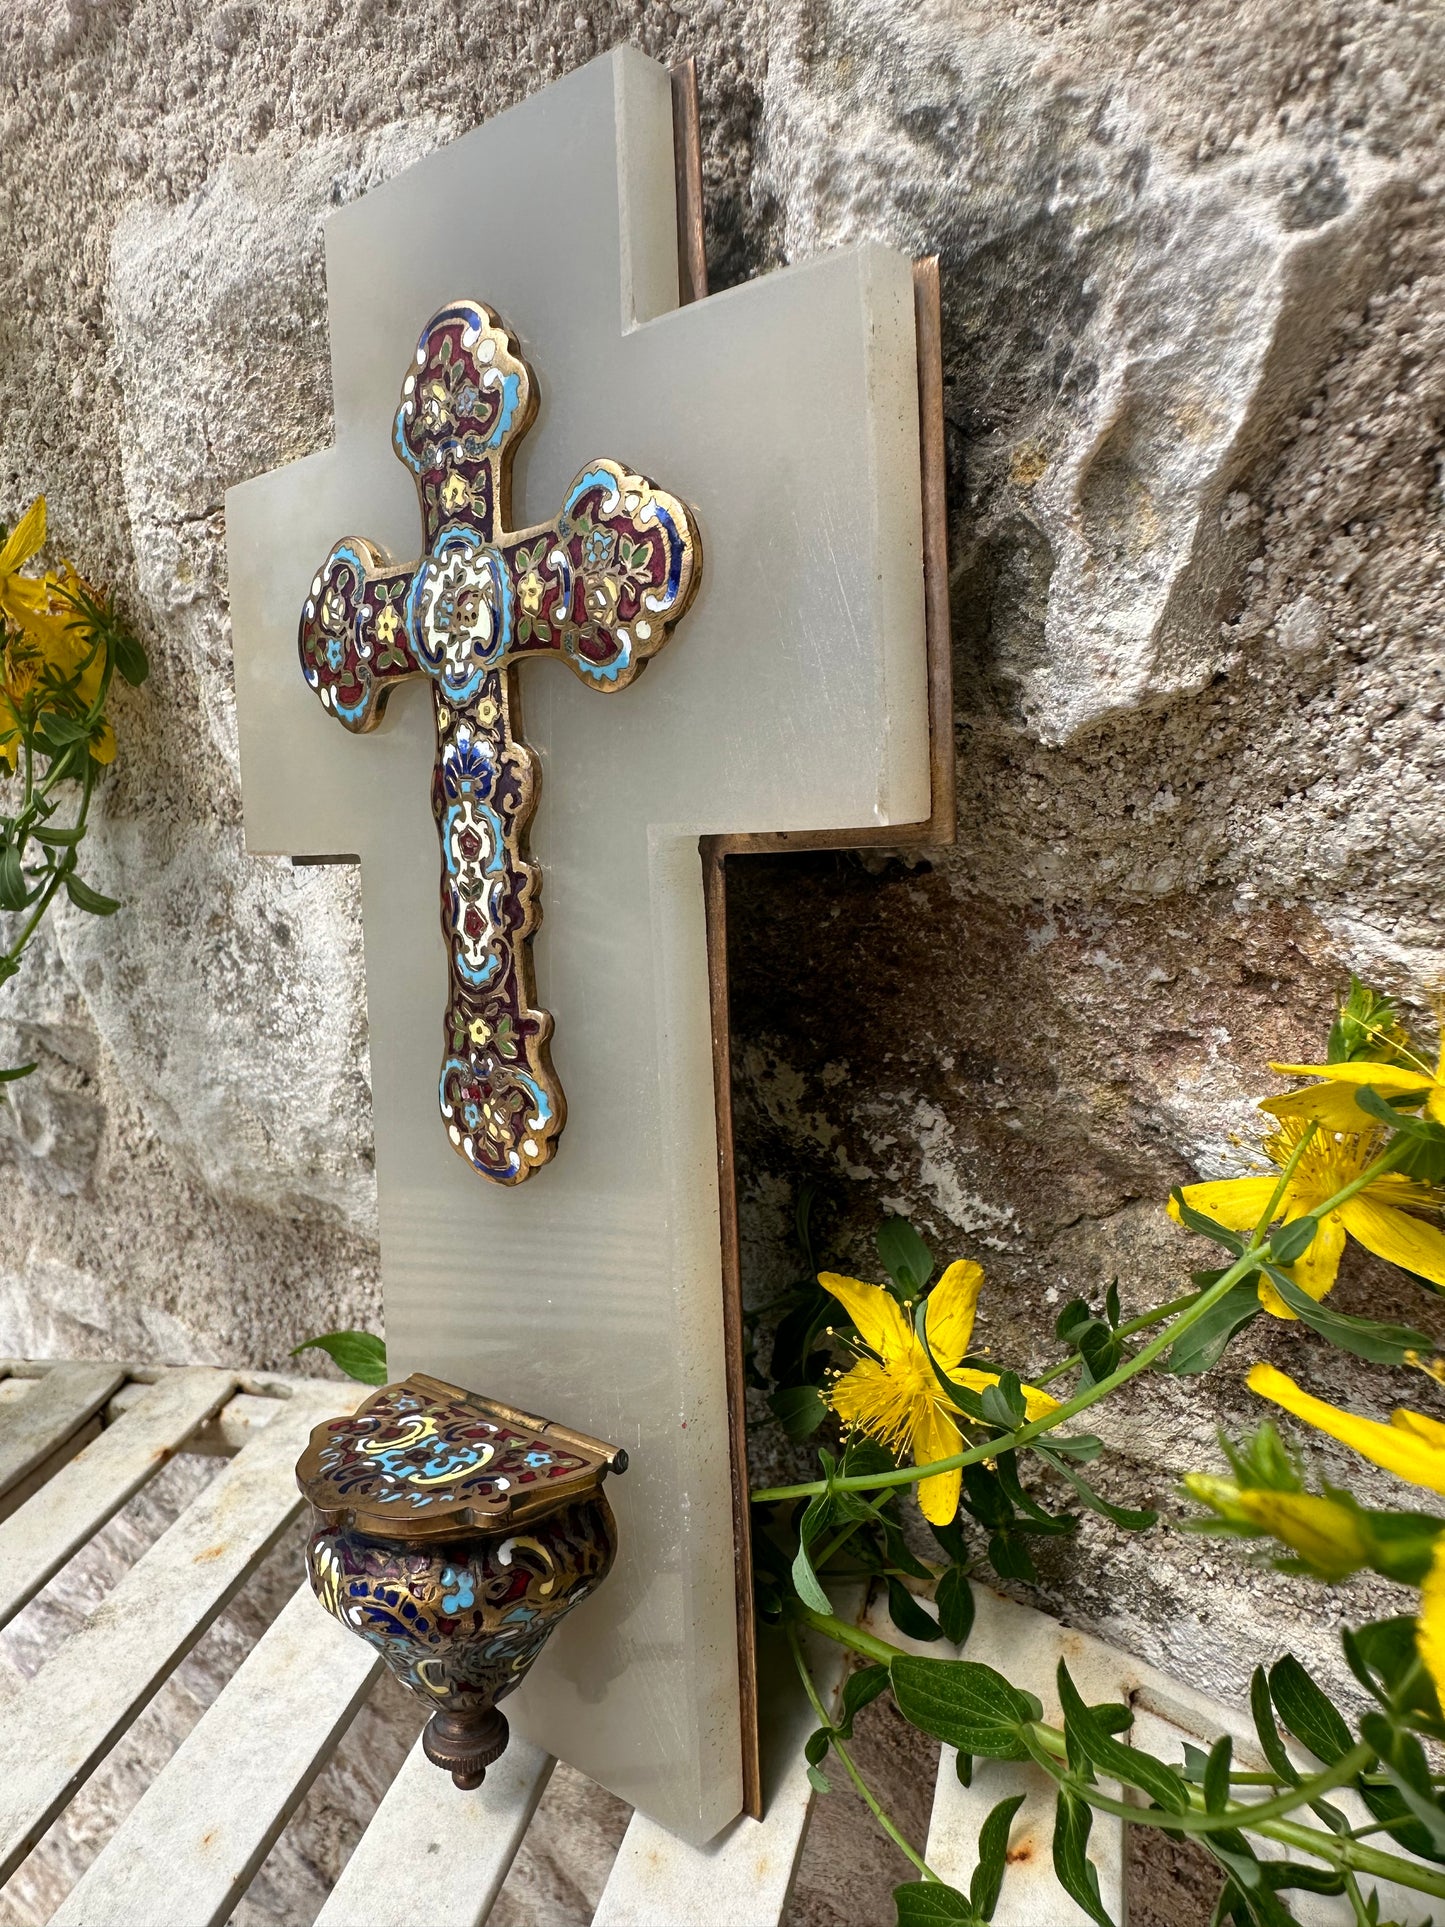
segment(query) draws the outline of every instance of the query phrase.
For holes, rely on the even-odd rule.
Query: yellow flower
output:
[[[1342,1580],[1372,1562],[1375,1547],[1362,1531],[1360,1516],[1353,1508],[1332,1499],[1303,1492],[1240,1487],[1234,1480],[1198,1473],[1186,1475],[1183,1482],[1190,1495],[1212,1509],[1220,1518],[1249,1536],[1269,1534],[1298,1554],[1321,1578]]]
[[[1349,1447],[1374,1464],[1415,1485],[1445,1495],[1445,1425],[1423,1414],[1399,1407],[1388,1424],[1363,1418],[1312,1396],[1275,1367],[1262,1363],[1253,1366],[1246,1381],[1249,1389]]]
[[[74,681],[79,701],[89,704],[97,693],[104,668],[98,651],[92,652],[79,617],[67,595],[89,586],[67,564],[61,572],[28,577],[19,573],[45,543],[47,523],[45,497],[37,497],[0,548],[0,617],[10,630],[0,655],[0,765],[13,769],[18,758],[23,708],[34,701],[47,669]],[[90,745],[90,753],[100,764],[112,761],[116,742],[107,723]],[[42,696],[39,709],[48,706]]]
[[[1358,1452],[1362,1457],[1410,1483],[1437,1494],[1445,1494],[1445,1424],[1407,1408],[1396,1409],[1389,1424],[1366,1419],[1306,1394],[1289,1376],[1262,1362],[1253,1367],[1246,1380],[1250,1389]],[[1445,1700],[1445,1536],[1443,1532],[1436,1541],[1432,1564],[1421,1586],[1420,1611],[1417,1621],[1417,1647],[1439,1695]]]
[[[535,614],[540,608],[544,591],[543,577],[533,568],[528,571],[519,584],[518,593],[523,609],[530,614]]]
[[[1348,1235],[1379,1256],[1445,1289],[1445,1233],[1414,1214],[1440,1209],[1440,1188],[1388,1172],[1320,1219],[1314,1242],[1289,1270],[1296,1284],[1312,1298],[1321,1300],[1334,1284]],[[1323,1202],[1359,1175],[1384,1150],[1385,1131],[1371,1128],[1346,1134],[1319,1130],[1306,1147],[1275,1209],[1285,1223],[1316,1211]],[[1185,1203],[1233,1231],[1251,1232],[1269,1204],[1279,1178],[1271,1174],[1183,1186]],[[1277,1167],[1285,1166],[1305,1127],[1291,1118],[1266,1142],[1265,1150]],[[1270,1281],[1262,1274],[1257,1288],[1262,1306],[1278,1318],[1294,1318]],[[1169,1214],[1181,1223],[1179,1210],[1171,1199]]]
[[[49,589],[44,579],[22,576],[19,572],[43,546],[46,534],[46,501],[41,495],[31,505],[0,548],[0,614],[17,628],[28,628],[33,618],[44,615],[49,603]]]
[[[456,471],[451,471],[441,489],[441,499],[444,507],[450,512],[455,512],[472,501],[472,489],[464,477]]]
[[[1372,1121],[1355,1100],[1358,1089],[1371,1088],[1387,1099],[1409,1095],[1437,1122],[1445,1125],[1445,1045],[1441,1052],[1434,1071],[1417,1058],[1418,1069],[1392,1062],[1354,1061],[1321,1065],[1270,1064],[1270,1068],[1283,1075],[1320,1078],[1327,1081],[1264,1102],[1260,1107],[1281,1120],[1317,1120],[1329,1130],[1355,1133],[1367,1129]]]
[[[1421,1587],[1420,1610],[1416,1624],[1417,1649],[1430,1675],[1438,1696],[1445,1704],[1445,1534],[1438,1540],[1431,1567]]]
[[[393,604],[385,604],[377,613],[374,625],[377,636],[384,644],[388,644],[395,638],[399,625],[399,617]]]
[[[831,1387],[828,1400],[844,1424],[868,1432],[896,1455],[923,1465],[955,1455],[964,1448],[958,1418],[935,1375],[910,1319],[888,1290],[833,1273],[821,1273],[818,1282],[842,1304],[868,1353]],[[951,1264],[927,1298],[926,1327],[929,1347],[941,1368],[958,1383],[977,1393],[998,1382],[998,1373],[960,1368],[971,1338],[983,1272],[977,1264],[964,1260]],[[925,1517],[933,1524],[947,1525],[957,1513],[962,1472],[956,1469],[920,1481],[919,1498]],[[1057,1409],[1057,1402],[1036,1388],[1023,1387],[1029,1420]]]

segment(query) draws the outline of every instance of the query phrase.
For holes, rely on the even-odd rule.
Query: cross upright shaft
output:
[[[503,1184],[519,1184],[552,1156],[566,1117],[565,1098],[550,1061],[552,1016],[536,1007],[530,940],[540,920],[540,873],[527,857],[527,833],[540,793],[540,769],[523,738],[514,663],[522,655],[559,655],[588,687],[613,692],[635,680],[687,607],[700,578],[701,546],[694,512],[685,503],[606,458],[589,463],[570,484],[556,520],[518,532],[509,530],[511,458],[537,413],[538,386],[506,324],[481,302],[457,301],[437,312],[422,331],[395,419],[392,445],[417,482],[426,552],[417,563],[395,565],[365,538],[346,538],[333,548],[311,585],[298,632],[302,670],[325,708],[354,733],[376,728],[395,682],[425,673],[432,681],[438,742],[431,794],[442,854],[441,911],[450,975],[439,1105],[451,1142],[479,1173]]]

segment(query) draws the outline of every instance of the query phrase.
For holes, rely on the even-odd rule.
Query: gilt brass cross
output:
[[[694,513],[685,503],[608,459],[593,460],[570,483],[555,521],[517,532],[509,529],[512,455],[538,410],[536,382],[505,322],[482,303],[458,300],[427,322],[405,379],[393,431],[393,449],[416,479],[426,552],[418,563],[393,564],[368,540],[349,536],[334,547],[311,584],[298,631],[302,670],[325,708],[354,733],[374,729],[396,682],[422,674],[432,680],[437,746],[431,798],[441,846],[441,916],[450,972],[438,1103],[451,1143],[479,1174],[503,1184],[519,1184],[552,1156],[565,1121],[566,1101],[550,1060],[552,1016],[535,1005],[531,939],[540,919],[540,873],[526,856],[527,833],[540,793],[539,764],[523,738],[514,663],[526,655],[561,658],[589,688],[614,692],[632,683],[684,612],[700,578],[701,550]]]

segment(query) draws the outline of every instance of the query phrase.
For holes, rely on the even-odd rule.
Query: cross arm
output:
[[[561,514],[551,523],[505,536],[500,546],[510,631],[508,656],[557,654],[591,687],[618,690],[633,681],[686,610],[700,579],[703,550],[695,513],[684,501],[611,460],[598,459],[582,469],[567,489]]]
[[[347,728],[359,734],[373,729],[380,720],[393,684],[422,670],[411,646],[406,617],[406,599],[415,577],[415,565],[392,566],[375,546],[363,538],[347,538],[334,547],[313,580],[301,617],[298,645],[303,675],[322,703]]]

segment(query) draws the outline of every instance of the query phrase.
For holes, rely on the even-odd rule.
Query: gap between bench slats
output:
[[[124,1378],[124,1372],[112,1365],[79,1362],[57,1364],[34,1379],[31,1389],[21,1397],[0,1407],[0,1495],[6,1494],[53,1455],[97,1413]],[[10,1508],[0,1503],[0,1516]]]
[[[375,1651],[324,1613],[306,1584],[294,1595],[51,1919],[51,1927],[214,1927],[226,1921],[317,1773],[322,1769],[382,1669]]]
[[[151,1477],[193,1431],[223,1404],[235,1382],[230,1374],[208,1368],[179,1369],[144,1389],[144,1395],[0,1525],[0,1627],[6,1623]]]
[[[193,1502],[117,1584],[88,1620],[31,1680],[0,1708],[0,1883],[7,1879],[120,1733],[222,1610],[300,1509],[293,1464],[312,1426],[327,1413],[325,1403],[293,1399]],[[356,1388],[335,1387],[334,1413],[358,1396]]]

